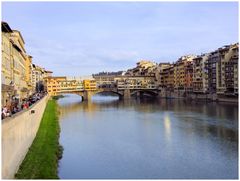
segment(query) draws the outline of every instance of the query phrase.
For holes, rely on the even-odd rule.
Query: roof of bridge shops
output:
[[[80,80],[78,79],[70,78],[66,76],[50,76],[43,78],[51,81],[52,80],[56,80],[58,82],[76,82]],[[82,79],[83,81],[86,80],[94,80],[92,79]]]
[[[143,75],[133,75],[135,76],[129,75],[93,75],[93,79],[95,77],[109,77],[124,78],[128,78],[132,77],[136,78],[141,77],[156,77],[153,75],[147,75],[149,76]]]
[[[56,76],[52,77],[54,76],[50,76],[48,77],[43,78],[46,79],[67,79],[67,77],[65,76]]]

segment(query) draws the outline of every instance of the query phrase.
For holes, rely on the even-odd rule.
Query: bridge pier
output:
[[[87,101],[91,100],[92,94],[92,92],[90,91],[84,91],[83,96],[83,101]]]
[[[140,91],[138,92],[137,93],[137,97],[139,98],[143,98],[144,94],[144,93]]]
[[[131,97],[130,89],[125,89],[123,94],[123,98],[126,99],[130,99]]]

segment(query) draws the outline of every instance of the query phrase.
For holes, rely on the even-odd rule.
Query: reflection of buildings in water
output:
[[[164,114],[164,125],[166,133],[166,137],[171,135],[171,122],[170,118],[175,115],[183,123],[183,127],[189,135],[195,134],[203,136],[209,136],[209,134],[221,138],[229,140],[230,137],[234,141],[238,140],[238,106],[229,106],[229,104],[222,104],[210,102],[211,103],[193,101],[173,100],[160,99],[155,101],[151,100],[138,100],[133,99],[127,100],[110,100],[106,101],[102,99],[102,100],[83,102],[77,102],[70,104],[60,104],[61,118],[73,113],[81,112],[88,116],[93,116],[96,112],[106,108],[123,109],[135,110],[141,117],[141,113],[148,113],[161,112],[169,111],[174,112],[174,115]]]
[[[129,100],[121,100],[115,99],[111,100],[107,99],[97,99],[95,100],[83,102],[69,103],[68,104],[64,103],[61,105],[60,103],[60,108],[61,116],[62,118],[66,116],[71,113],[78,112],[80,111],[90,116],[92,113],[92,115],[98,110],[100,110],[108,108],[123,109],[127,109],[132,108],[138,112],[142,113],[158,111],[154,107],[156,106],[150,102],[143,101],[131,99]]]
[[[177,118],[181,120],[183,124],[182,128],[186,130],[184,131],[189,134],[190,138],[194,135],[199,135],[205,137],[213,136],[214,137],[229,141],[238,142],[238,132],[237,127],[234,126],[229,124],[228,120],[216,118],[210,118],[207,116],[202,117],[194,114],[194,113],[190,114],[177,114]]]
[[[104,102],[105,101],[93,102],[89,101],[83,102],[80,101],[80,102],[71,103],[67,104],[63,104],[59,106],[60,108],[61,117],[62,119],[66,116],[73,113],[79,112],[83,112],[83,113],[88,115],[89,116],[93,115],[95,111],[108,107],[116,107],[118,104],[118,100],[112,100],[114,101],[110,101]]]
[[[74,113],[81,112],[87,113],[89,115],[93,114],[95,111],[97,107],[97,105],[93,103],[89,102],[78,102],[76,103],[68,104],[61,106],[60,104],[59,108],[60,107],[61,116],[62,120],[64,117]]]
[[[78,112],[81,108],[80,109],[81,105],[80,106],[81,102],[75,102],[77,103],[67,104],[61,105],[61,104],[59,105],[60,115],[61,121],[65,116],[69,116],[67,115],[71,114],[75,112]]]
[[[159,106],[161,110],[164,110],[176,112],[192,112],[201,113],[201,114],[216,118],[226,119],[238,121],[238,105],[235,104],[210,102],[200,101],[190,101],[178,99],[161,99],[157,102],[159,102]]]
[[[164,115],[164,126],[165,130],[164,128],[165,132],[165,135],[167,139],[167,141],[171,141],[171,120],[169,114],[169,112],[165,112]]]
[[[208,131],[209,132],[214,135],[217,135],[217,137],[223,138],[227,140],[236,142],[237,141],[238,143],[238,131],[236,130],[231,129],[226,127],[220,126],[211,126],[213,125],[207,127]]]

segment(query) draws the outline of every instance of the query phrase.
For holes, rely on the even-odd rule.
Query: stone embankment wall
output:
[[[17,171],[26,154],[34,139],[38,130],[49,96],[46,96],[36,103],[27,110],[20,112],[13,116],[9,118],[2,120],[2,179],[13,179],[14,175]]]
[[[222,96],[215,94],[206,94],[188,93],[184,93],[184,91],[167,91],[163,90],[159,92],[159,97],[164,98],[179,98],[195,100],[217,101],[222,102],[227,102],[238,103],[238,97],[233,97],[221,95]]]

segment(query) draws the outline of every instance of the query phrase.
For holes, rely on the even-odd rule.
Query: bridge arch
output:
[[[116,91],[110,90],[102,90],[100,91],[94,92],[92,96],[99,94],[106,93],[111,93],[118,96],[120,100],[123,96],[124,95]]]
[[[58,92],[57,91],[56,96],[61,95],[68,94],[72,94],[80,96],[82,99],[83,102],[84,98],[84,93],[82,92],[76,91],[72,91],[66,92],[68,91],[61,91],[63,92]]]
[[[158,92],[157,92],[153,90],[147,90],[142,89],[138,90],[135,90],[131,92],[131,96],[137,95],[135,96],[139,97],[143,97],[145,93],[147,95],[148,95],[152,97],[157,97],[158,96]]]

